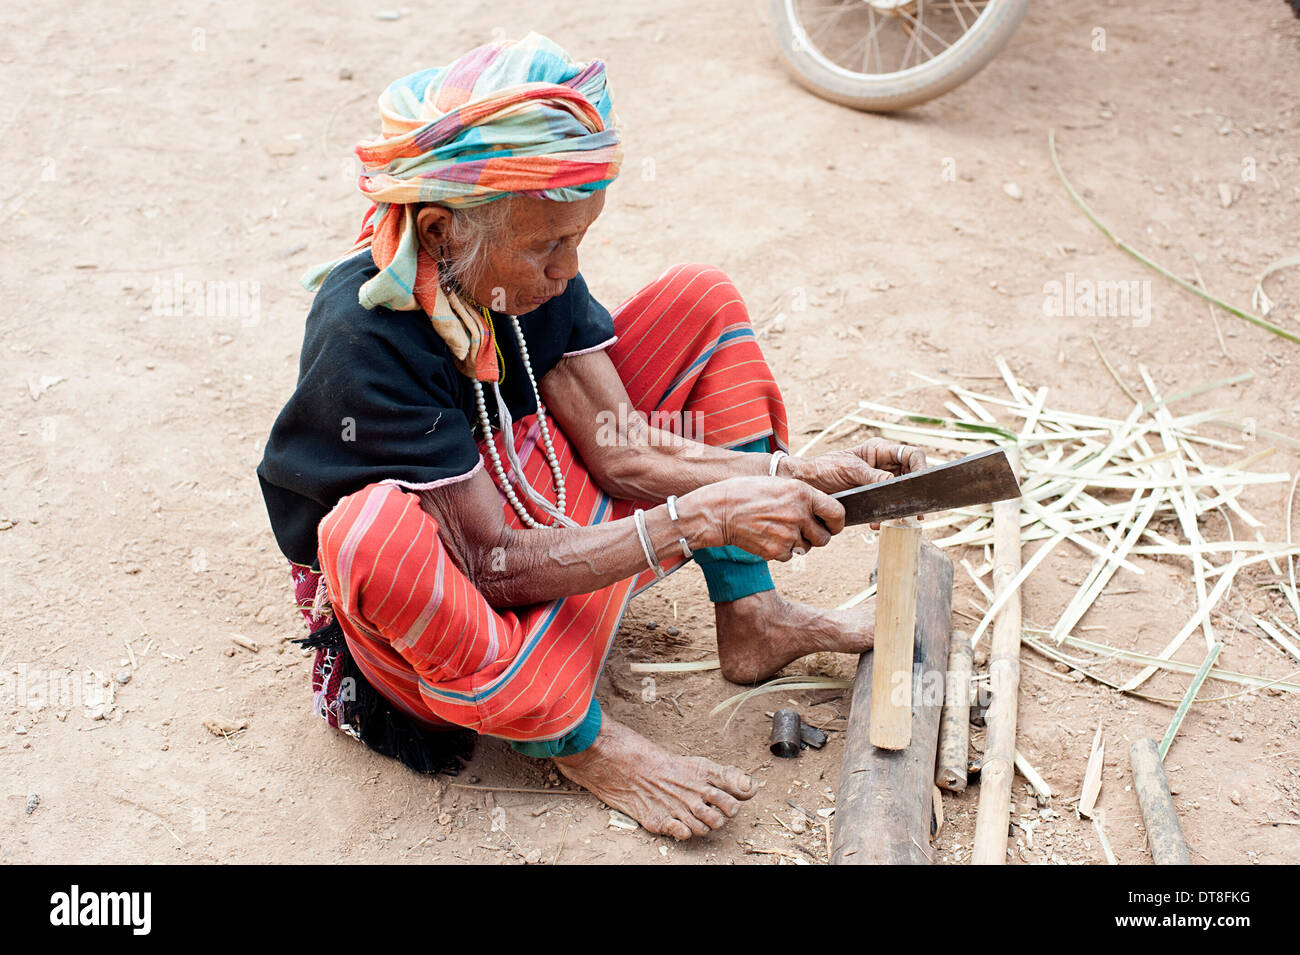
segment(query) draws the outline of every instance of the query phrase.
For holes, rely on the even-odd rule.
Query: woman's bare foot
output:
[[[719,602],[714,605],[718,648],[722,674],[733,683],[750,684],[764,680],[798,658],[819,651],[862,653],[874,646],[874,607],[824,611],[804,604],[787,601],[771,589],[730,602]]]
[[[606,716],[597,739],[589,748],[573,756],[553,758],[560,772],[610,805],[637,820],[647,831],[683,840],[719,828],[739,811],[739,802],[753,797],[758,790],[752,778],[737,768],[721,765],[701,757],[676,757],[634,731]]]

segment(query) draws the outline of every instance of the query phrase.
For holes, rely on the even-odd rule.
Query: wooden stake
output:
[[[1005,864],[1014,766],[1021,629],[1021,600],[1018,591],[1003,607],[993,624],[989,666],[992,699],[986,715],[986,748],[981,770],[979,801],[971,864]],[[1021,565],[1020,502],[1014,499],[994,504],[994,591],[999,594],[1009,587],[1019,574]],[[1019,472],[1019,456],[1016,449],[1007,449],[1013,469]]]
[[[1130,749],[1130,758],[1135,790],[1138,798],[1154,863],[1158,865],[1190,865],[1190,857],[1174,805],[1156,742],[1150,739],[1140,739],[1133,742]]]
[[[918,565],[922,531],[914,519],[882,524],[878,554],[876,613],[869,738],[873,745],[886,750],[903,750],[909,745],[912,732],[912,669],[917,597]]]
[[[972,651],[969,635],[963,631],[953,630],[950,639],[945,697],[941,716],[935,782],[939,786],[950,791],[961,792],[967,788]]]
[[[869,719],[873,689],[874,651],[861,656],[854,687],[836,803],[832,857],[833,864],[925,864],[931,862],[930,837],[933,808],[933,779],[950,625],[953,572],[952,562],[934,546],[925,542],[920,549],[914,654],[922,690],[912,700],[912,739],[906,750],[880,750],[869,741]]]

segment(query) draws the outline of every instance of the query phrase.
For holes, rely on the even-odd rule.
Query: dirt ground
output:
[[[1224,315],[1221,350],[1206,304],[1156,278],[1149,326],[1121,318],[1043,318],[1043,286],[1068,274],[1116,280],[1155,278],[1110,245],[1068,201],[1048,162],[1047,130],[1055,128],[1068,173],[1119,235],[1230,301],[1248,307],[1257,274],[1300,240],[1300,122],[1294,90],[1300,26],[1283,2],[1034,3],[1022,28],[987,71],[938,101],[900,117],[859,114],[814,98],[787,79],[769,45],[764,11],[754,3],[420,2],[397,21],[376,19],[377,4],[107,2],[88,12],[71,3],[9,5],[0,17],[0,146],[8,173],[2,202],[4,497],[0,505],[0,862],[274,862],[819,863],[827,860],[824,828],[796,833],[795,816],[833,807],[844,734],[789,762],[768,755],[766,712],[786,703],[783,694],[746,705],[728,727],[708,710],[737,691],[715,673],[658,677],[655,702],[646,702],[630,661],[703,659],[713,653],[712,615],[694,565],[633,600],[599,694],[610,713],[676,750],[730,761],[756,773],[764,788],[727,829],[687,844],[609,827],[609,811],[586,793],[481,792],[462,787],[554,788],[548,768],[487,739],[458,780],[422,778],[333,732],[309,714],[309,660],[284,640],[302,633],[253,473],[272,419],[292,389],[308,296],[297,277],[350,245],[364,207],[353,186],[352,142],[376,129],[372,103],[387,81],[497,36],[538,29],[576,55],[605,58],[627,141],[625,169],[584,249],[583,271],[594,293],[611,307],[676,260],[711,261],[732,274],[760,324],[786,311],[785,330],[764,340],[788,404],[796,447],[858,400],[913,385],[907,371],[988,377],[997,355],[1059,407],[1122,417],[1130,405],[1097,362],[1092,334],[1131,382],[1141,361],[1165,384],[1189,385],[1251,371],[1252,381],[1187,402],[1187,411],[1226,402],[1261,426],[1300,436],[1297,347]],[[1300,827],[1265,823],[1300,818],[1297,698],[1263,693],[1194,707],[1166,763],[1195,863],[1300,862]],[[1108,740],[1100,805],[1119,862],[1149,862],[1128,770],[1128,740],[1164,733],[1171,709],[1066,679],[1025,650],[1018,746],[1058,792],[1045,819],[1016,778],[1017,814],[1038,823],[1011,839],[1013,861],[1102,863],[1101,843],[1074,809],[1097,722]],[[1165,560],[1097,605],[1085,621],[1122,645],[1155,652],[1190,611],[1189,566]],[[875,555],[870,537],[849,532],[795,567],[773,565],[780,590],[829,607],[864,589]],[[1237,621],[1273,600],[1259,576],[1234,590],[1217,615],[1227,668],[1283,678],[1295,664]],[[1026,589],[1026,623],[1054,622],[1089,560],[1063,551]],[[937,862],[968,860],[978,787],[946,801]],[[1286,485],[1263,485],[1244,497],[1275,541],[1285,539]],[[791,696],[808,719],[842,731],[848,698],[828,692]],[[1300,328],[1300,272],[1269,279],[1277,322]],[[194,281],[237,289],[235,313],[211,314],[176,294]],[[1179,697],[1187,678],[1162,673],[1151,692]],[[1295,471],[1300,453],[1282,444],[1268,469]],[[955,608],[979,595],[959,571]],[[204,727],[212,719],[247,728],[221,738]],[[1225,696],[1241,688],[1211,681],[1204,695]],[[93,698],[112,680],[112,704]]]

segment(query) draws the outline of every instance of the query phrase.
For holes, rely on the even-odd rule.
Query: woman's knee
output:
[[[418,499],[395,485],[371,484],[357,492],[343,497],[318,525],[318,558],[335,610],[353,617],[361,616],[364,592],[375,588],[390,589],[395,576],[403,564],[400,558],[413,540],[431,530],[430,538],[437,547],[437,523],[420,508]]]
[[[737,319],[748,322],[748,314],[739,291],[728,275],[719,267],[702,263],[675,263],[616,311],[622,314],[630,305],[632,312],[641,317],[664,318],[678,318],[687,313],[701,324],[722,310],[730,323]]]
[[[706,278],[711,281],[731,283],[730,279],[720,267],[705,263],[695,262],[683,262],[674,264],[665,271],[665,276],[679,279],[692,280]]]
[[[684,289],[692,290],[698,297],[710,297],[729,302],[735,302],[744,311],[743,299],[737,287],[725,271],[717,266],[701,263],[678,263],[666,271],[666,279]]]

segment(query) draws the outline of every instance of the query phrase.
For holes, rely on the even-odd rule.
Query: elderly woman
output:
[[[754,683],[813,650],[863,652],[873,643],[871,611],[826,612],[778,597],[765,564],[826,544],[843,526],[843,508],[828,494],[924,467],[922,452],[881,441],[806,459],[789,455],[785,408],[736,288],[717,268],[675,265],[611,313],[593,299],[578,269],[578,247],[602,209],[622,155],[602,63],[577,64],[547,39],[533,36],[476,48],[447,67],[416,73],[394,83],[381,97],[382,135],[359,145],[361,191],[373,202],[356,248],[306,280],[319,291],[308,314],[297,389],[276,421],[258,471],[276,539],[291,563],[295,589],[317,651],[313,673],[317,712],[333,725],[420,770],[449,770],[465,755],[465,730],[506,739],[522,754],[553,759],[560,772],[656,832],[683,839],[720,827],[756,789],[741,770],[670,753],[603,714],[593,694],[628,600],[689,560],[700,564],[714,608],[722,674],[736,683]]]

